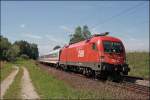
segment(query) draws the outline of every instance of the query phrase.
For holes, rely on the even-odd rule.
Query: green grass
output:
[[[28,72],[29,71],[32,82],[35,87],[35,89],[43,100],[43,98],[48,99],[69,99],[67,98],[71,99],[86,98],[94,98],[98,97],[99,98],[106,98],[104,99],[112,98],[111,93],[107,92],[107,93],[102,91],[98,93],[93,91],[91,92],[92,91],[80,90],[82,91],[78,90],[77,90],[66,84],[61,80],[59,80],[53,76],[48,74],[45,70],[40,69],[34,62],[35,61],[28,60],[28,61],[23,60],[19,60],[15,63],[21,65],[22,65],[28,68]]]
[[[127,58],[130,69],[131,67],[131,72],[130,70],[129,75],[142,77],[147,78],[149,78],[149,61],[150,61],[149,57],[149,53],[147,52],[134,52],[130,53],[127,53]]]
[[[21,68],[19,68],[19,71],[16,76],[13,82],[10,86],[8,90],[6,92],[4,96],[4,99],[20,99],[21,97],[20,92],[21,94],[21,80],[23,73],[23,69]]]
[[[75,98],[75,95],[73,94],[76,94],[75,91],[66,85],[61,81],[57,80],[55,77],[48,75],[49,74],[45,72],[40,69],[34,64],[34,62],[27,60],[29,61],[21,60],[23,61],[18,61],[17,64],[19,64],[23,65],[28,68],[29,73],[33,84],[34,84],[35,88],[36,92],[37,91],[41,98],[47,98],[45,99],[52,98]]]
[[[3,81],[13,70],[13,66],[12,68],[13,64],[9,62],[6,62],[0,69],[0,84],[2,80]]]

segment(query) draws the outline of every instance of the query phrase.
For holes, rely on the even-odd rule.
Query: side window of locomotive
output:
[[[104,48],[104,52],[111,52],[112,42],[108,41],[104,41],[103,44]]]
[[[92,49],[96,51],[97,51],[96,43],[92,43]]]

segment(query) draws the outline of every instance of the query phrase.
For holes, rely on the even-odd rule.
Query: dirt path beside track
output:
[[[13,67],[17,70],[14,70],[10,73],[8,77],[5,78],[7,79],[4,79],[0,85],[0,99],[2,99],[6,91],[12,83],[14,81],[15,77],[17,74],[19,70],[20,69],[16,66]]]
[[[22,84],[22,88],[21,92],[22,96],[21,94],[22,99],[39,99],[40,97],[39,96],[34,89],[34,87],[31,81],[28,70],[24,67],[23,66],[23,71],[24,71],[21,84]]]

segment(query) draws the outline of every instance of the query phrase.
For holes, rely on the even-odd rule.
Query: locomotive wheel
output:
[[[60,65],[60,70],[64,70],[64,65]]]
[[[88,71],[88,75],[89,77],[93,77],[93,74],[95,77],[95,73],[94,70],[93,70],[89,68]]]
[[[108,74],[106,71],[101,71],[99,75],[98,74],[98,78],[102,79],[103,80],[107,80]]]
[[[86,68],[83,68],[83,75],[86,75]]]
[[[94,70],[93,69],[91,73],[92,73],[91,77],[92,75],[92,78],[96,79],[96,71]]]
[[[57,70],[59,68],[59,64],[57,62],[56,67]]]
[[[90,77],[91,77],[93,73],[92,69],[88,68],[87,69],[87,76]]]
[[[63,70],[66,71],[68,70],[67,65],[63,65]]]
[[[91,74],[91,69],[87,68],[84,68],[83,71],[83,75],[87,76],[88,78]]]
[[[113,82],[121,82],[123,79],[123,75],[119,72],[114,72],[113,76],[112,74],[113,80]]]

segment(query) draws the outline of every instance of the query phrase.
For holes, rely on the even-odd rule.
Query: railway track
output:
[[[125,82],[125,81],[121,83],[109,82],[106,83],[106,84],[117,87],[129,90],[130,91],[131,91],[142,94],[146,96],[150,96],[150,90],[149,92],[150,88],[150,87],[145,86],[133,83],[129,82]]]
[[[135,83],[136,80],[146,80],[144,78],[140,77],[133,76],[125,75],[123,76],[124,80],[125,81]]]
[[[142,94],[150,96],[149,95],[150,90],[149,92],[150,88],[149,87],[141,85],[128,82],[124,82],[123,85],[124,86],[126,86],[124,87],[130,90],[134,91],[138,93],[142,93]]]
[[[135,79],[139,79],[143,80],[143,78],[128,76],[130,77],[126,76],[125,77],[125,78],[123,82],[119,83],[108,81],[107,80],[106,84],[117,87],[125,89],[131,91],[142,94],[146,96],[150,96],[150,92],[149,94],[150,90],[150,87],[142,85],[136,84],[134,83]],[[78,75],[80,77],[84,77],[85,79],[85,75],[77,74],[76,74],[73,72],[69,74],[73,74]],[[48,68],[50,66],[43,64],[39,64],[42,65],[43,65]],[[96,81],[100,81],[100,79],[94,79]],[[92,79],[94,78],[90,78]]]
[[[124,79],[122,83],[122,87],[132,91],[136,91],[135,92],[150,96],[150,86],[149,85],[145,86],[147,85],[141,85],[136,83],[137,80],[144,81],[148,81],[149,84],[149,80],[145,80],[145,79],[141,77],[131,76],[124,76]]]

